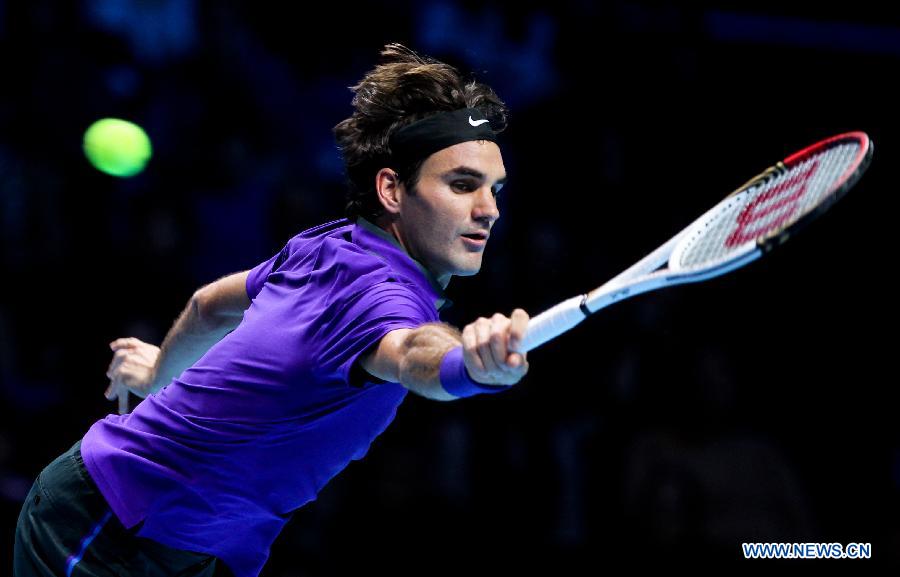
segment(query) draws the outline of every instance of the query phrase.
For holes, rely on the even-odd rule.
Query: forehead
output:
[[[495,143],[490,141],[468,141],[445,148],[433,154],[423,163],[421,173],[442,173],[461,166],[465,166],[479,171],[486,175],[489,180],[499,180],[506,176],[505,170],[499,146]]]

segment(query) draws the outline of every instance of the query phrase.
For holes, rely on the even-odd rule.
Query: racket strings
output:
[[[755,239],[769,231],[774,230],[786,224],[792,216],[802,209],[801,202],[804,198],[810,199],[813,195],[807,195],[812,177],[816,174],[820,164],[817,159],[793,171],[767,189],[744,205],[736,220],[737,225],[725,241],[725,248],[733,248]]]
[[[707,215],[686,238],[683,250],[676,250],[674,262],[670,262],[670,268],[683,268],[706,267],[716,262],[728,259],[736,252],[746,250],[748,243],[755,244],[756,239],[779,233],[828,200],[832,194],[852,172],[851,168],[857,160],[860,146],[857,142],[844,142],[821,151],[786,169],[776,172],[723,202]]]

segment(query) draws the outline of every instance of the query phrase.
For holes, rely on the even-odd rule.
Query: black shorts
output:
[[[80,454],[80,441],[57,458],[41,472],[27,496],[18,520],[15,538],[14,577],[147,576],[211,577],[215,573],[216,558],[209,555],[170,548],[152,540],[135,536],[138,527],[127,530],[113,513],[86,470]]]

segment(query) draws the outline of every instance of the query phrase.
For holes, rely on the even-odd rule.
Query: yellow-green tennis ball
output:
[[[149,138],[142,128],[135,124],[121,119],[111,118],[104,118],[93,123],[85,132],[83,145],[86,156],[93,166],[104,173],[119,177],[130,177],[142,172],[152,155],[152,146]]]

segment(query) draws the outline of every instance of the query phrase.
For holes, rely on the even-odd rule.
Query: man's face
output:
[[[444,287],[453,275],[464,276],[474,275],[480,270],[483,254],[491,228],[500,216],[495,196],[505,181],[506,175],[499,147],[491,141],[467,141],[441,150],[429,156],[421,166],[419,179],[414,191],[401,190],[398,225],[400,240],[412,257],[422,263]]]

